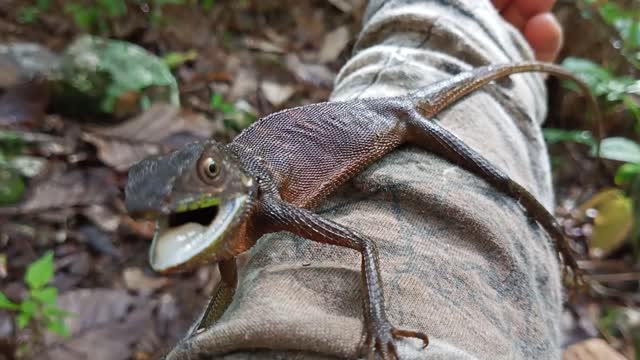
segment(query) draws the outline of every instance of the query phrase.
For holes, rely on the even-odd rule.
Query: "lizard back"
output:
[[[241,133],[232,143],[236,148],[241,149],[243,156],[250,156],[260,159],[272,173],[283,200],[301,207],[310,207],[367,166],[402,143],[404,134],[404,121],[399,121],[399,117],[406,116],[411,106],[407,98],[385,98],[314,104],[286,110],[266,116]]]

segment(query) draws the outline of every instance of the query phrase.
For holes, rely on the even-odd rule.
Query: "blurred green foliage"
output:
[[[180,105],[178,86],[166,62],[139,46],[128,42],[87,35],[83,35],[77,38],[63,53],[61,70],[62,76],[54,90],[57,105],[71,109],[78,108],[78,104],[84,104],[83,112],[92,114],[97,109],[108,114],[125,115],[148,107],[149,103],[162,102]],[[128,95],[139,99],[131,109],[121,105]]]
[[[618,75],[627,69],[610,68],[586,59],[569,57],[564,60],[562,65],[582,78],[589,86],[601,105],[605,117],[614,113],[624,112],[633,122],[635,132],[627,137],[616,136],[602,139],[599,150],[600,157],[618,162],[618,169],[614,179],[615,183],[623,192],[624,199],[617,197],[602,197],[610,200],[611,204],[603,203],[599,205],[599,212],[595,221],[595,233],[599,226],[604,228],[611,223],[617,223],[627,230],[623,237],[630,241],[635,250],[636,259],[640,258],[640,190],[640,145],[637,141],[640,137],[640,80],[628,75]],[[640,71],[640,11],[623,7],[619,1],[608,1],[582,0],[583,15],[588,18],[598,17],[612,29],[614,47],[618,49],[631,67]],[[545,138],[549,144],[566,141],[589,145],[594,156],[596,152],[596,144],[591,133],[583,131],[552,129],[545,129]],[[633,209],[633,216],[628,216],[628,211],[618,211],[621,207],[612,202],[631,204]],[[575,85],[568,82],[564,85],[571,89],[578,90]],[[619,242],[619,236],[613,237],[609,240]],[[598,243],[604,243],[606,239],[598,239]],[[608,232],[600,231],[601,235]],[[598,197],[601,193],[593,197]]]
[[[621,52],[627,59],[631,63],[637,68],[640,68],[640,7],[637,6],[637,1],[633,1],[631,7],[625,7],[620,4],[620,1],[612,1],[582,0],[588,6],[587,9],[594,9],[605,23],[617,32],[618,38],[614,43],[615,47],[621,50]],[[594,16],[591,12],[587,10],[583,13],[587,17]]]
[[[244,102],[237,102],[236,104],[232,104],[225,101],[223,95],[217,92],[212,92],[209,103],[209,107],[214,110],[219,111],[224,115],[223,122],[226,129],[229,129],[235,132],[240,132],[249,126],[257,120],[257,118],[254,111],[248,103]]]
[[[24,280],[29,290],[28,295],[19,303],[12,303],[4,294],[0,292],[0,309],[8,310],[16,313],[16,323],[19,329],[23,329],[31,323],[35,323],[36,327],[43,326],[49,331],[61,336],[69,336],[69,331],[63,319],[71,314],[61,309],[57,306],[58,290],[49,284],[53,277],[54,273],[54,269],[53,252],[49,251],[41,257],[29,265],[24,276]]]
[[[611,43],[620,53],[626,62],[616,66],[605,66],[586,59],[578,58],[566,58],[562,65],[582,78],[589,86],[601,105],[605,118],[613,114],[623,114],[625,118],[631,119],[634,131],[623,136],[613,136],[602,139],[599,150],[599,155],[617,165],[614,182],[617,187],[602,190],[581,206],[581,210],[595,209],[597,213],[594,222],[593,232],[590,245],[596,251],[608,254],[626,242],[632,244],[636,264],[640,259],[640,142],[640,79],[627,75],[621,75],[633,68],[637,74],[640,70],[640,8],[629,2],[613,1],[581,0],[578,4],[583,10],[583,17],[590,19],[598,19],[609,27],[612,38]],[[640,359],[640,313],[634,307],[604,307],[598,327],[607,339],[618,338],[624,339],[633,345],[636,355],[636,359]],[[584,144],[590,147],[592,155],[596,156],[596,145],[590,132],[553,129],[545,129],[545,137],[550,144],[559,142],[568,141]],[[568,88],[575,89],[575,85],[567,83]]]
[[[76,26],[85,31],[93,33],[96,32],[104,35],[109,32],[111,22],[127,15],[128,11],[134,8],[139,9],[147,14],[150,24],[155,26],[163,22],[163,7],[166,5],[191,5],[198,4],[205,11],[209,11],[215,6],[215,0],[135,0],[73,0],[67,2],[64,6],[63,10],[65,15],[71,18]],[[23,23],[32,23],[37,21],[42,14],[51,11],[53,0],[36,0],[34,4],[22,6],[19,10],[17,20]]]
[[[217,92],[213,92],[211,96],[209,105],[212,109],[220,111],[224,114],[228,114],[236,111],[234,105],[229,103],[225,102],[223,98],[223,95]]]
[[[13,204],[19,201],[23,196],[25,189],[25,183],[23,178],[11,162],[12,159],[22,153],[23,143],[18,137],[8,132],[0,132],[0,206]]]

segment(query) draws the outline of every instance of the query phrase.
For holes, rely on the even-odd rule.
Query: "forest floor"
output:
[[[323,101],[328,99],[336,72],[346,60],[359,30],[364,3],[357,0],[295,1],[259,1],[217,1],[164,6],[161,14],[142,1],[128,6],[126,13],[109,17],[63,6],[73,1],[52,1],[50,10],[28,15],[20,0],[0,1],[0,46],[5,49],[15,43],[34,43],[51,53],[35,51],[36,62],[57,60],[89,25],[93,32],[139,45],[171,67],[181,105],[154,105],[140,111],[141,98],[157,96],[141,90],[118,93],[108,109],[88,115],[81,100],[63,101],[46,81],[24,81],[28,71],[0,49],[0,163],[10,160],[20,177],[0,171],[0,180],[17,184],[9,189],[20,194],[13,202],[10,194],[1,194],[0,221],[0,291],[15,303],[29,296],[30,290],[24,279],[28,267],[48,250],[54,250],[54,274],[51,284],[58,289],[57,306],[73,314],[65,320],[71,336],[59,338],[34,321],[24,329],[16,328],[13,312],[0,311],[0,358],[11,359],[17,351],[34,358],[81,359],[90,352],[95,359],[156,359],[179,340],[206,302],[219,278],[216,268],[209,265],[183,275],[158,276],[149,268],[147,255],[154,224],[130,217],[124,209],[123,194],[127,167],[148,155],[169,151],[191,141],[212,136],[221,141],[228,141],[255,119],[281,109]],[[584,196],[611,182],[612,173],[604,171],[599,178],[576,178],[577,169],[594,167],[594,162],[584,148],[574,144],[553,147],[554,160],[563,164],[555,173],[560,214],[567,218]],[[585,128],[576,98],[551,81],[550,123],[555,127]],[[604,301],[590,296],[574,309],[577,321],[567,321],[567,332],[572,343],[599,334],[598,321]],[[579,242],[588,240],[588,223],[575,220],[565,224]],[[628,285],[616,290],[625,295],[605,299],[609,302],[626,304],[637,289]],[[584,56],[591,48],[573,45],[562,54]],[[633,354],[628,341],[612,341],[625,355]],[[612,253],[611,266],[624,268],[623,255]],[[603,262],[585,264],[600,267]],[[567,22],[582,20],[571,17]]]

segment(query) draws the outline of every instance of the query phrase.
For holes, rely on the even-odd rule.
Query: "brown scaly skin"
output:
[[[586,85],[571,74],[556,65],[532,62],[512,65],[491,65],[460,74],[403,97],[358,100],[315,104],[286,110],[264,117],[242,133],[230,144],[222,145],[212,141],[194,144],[167,156],[142,162],[131,169],[126,190],[126,202],[130,211],[152,213],[165,217],[180,203],[187,202],[199,193],[224,199],[244,192],[250,198],[221,241],[185,262],[166,270],[181,270],[207,262],[221,262],[223,281],[194,333],[218,319],[231,299],[236,280],[234,257],[250,248],[265,233],[287,231],[313,241],[351,248],[362,254],[362,274],[364,282],[365,314],[367,334],[366,351],[371,358],[377,353],[384,359],[397,359],[395,340],[404,337],[417,337],[427,345],[429,339],[423,333],[395,328],[387,319],[376,244],[358,233],[319,216],[309,210],[322,199],[373,162],[403,144],[411,144],[435,153],[484,179],[497,190],[515,199],[529,216],[548,232],[565,264],[576,277],[580,270],[555,219],[531,194],[454,135],[434,122],[434,116],[459,99],[494,80],[516,73],[529,72],[545,72],[576,82],[587,96],[595,116],[599,120],[597,105]],[[214,181],[201,177],[204,159],[211,156],[225,160],[221,170]]]

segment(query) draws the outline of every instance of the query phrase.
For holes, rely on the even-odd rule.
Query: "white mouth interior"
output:
[[[156,224],[156,230],[150,252],[150,262],[153,269],[160,272],[183,265],[199,254],[222,240],[224,234],[235,217],[242,209],[247,197],[243,196],[238,196],[225,202],[218,207],[217,213],[208,226],[195,222],[187,222],[178,226],[170,227],[168,217],[161,217]]]

